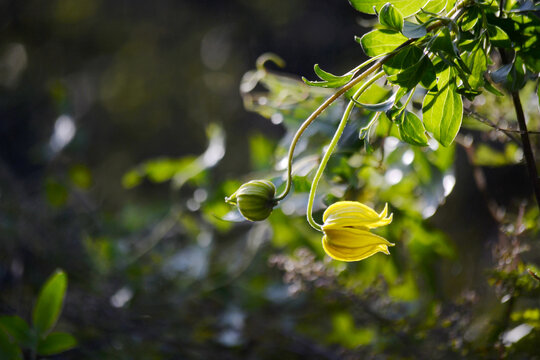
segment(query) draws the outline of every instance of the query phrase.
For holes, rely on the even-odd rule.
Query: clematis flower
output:
[[[325,252],[331,257],[337,260],[346,261],[358,261],[366,258],[378,252],[382,252],[389,255],[388,246],[394,246],[394,244],[389,242],[382,237],[374,234],[368,230],[390,224],[392,220],[392,214],[388,215],[388,206],[387,203],[383,211],[379,213],[367,206],[359,202],[349,201],[341,201],[333,204],[324,211],[322,228],[324,235],[322,241]]]

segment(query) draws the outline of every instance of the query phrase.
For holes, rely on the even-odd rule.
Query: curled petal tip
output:
[[[387,216],[388,210],[388,203],[386,203],[384,208],[382,212],[378,215],[382,218],[385,218]]]

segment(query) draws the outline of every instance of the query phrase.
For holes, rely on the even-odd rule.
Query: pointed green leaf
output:
[[[424,98],[422,110],[423,112],[423,120],[426,130],[433,134],[433,137],[437,140],[444,146],[448,146],[452,143],[460,128],[462,120],[463,110],[463,106],[461,96],[456,92],[455,79],[447,83],[445,87],[436,92],[428,92]]]
[[[461,27],[462,31],[470,31],[475,26],[479,19],[481,14],[478,8],[476,7],[472,7],[468,8],[463,17],[461,21]]]
[[[428,0],[393,0],[389,2],[395,7],[395,8],[399,10],[404,17],[407,17],[414,14],[427,4]],[[375,10],[380,13],[380,9],[389,1],[387,0],[349,0],[352,6],[359,11],[368,14],[375,14]]]
[[[37,330],[41,337],[53,328],[59,317],[61,310],[67,286],[67,276],[63,271],[57,270],[47,281],[41,290],[33,311],[33,325]]]
[[[401,31],[403,27],[403,17],[400,11],[394,7],[391,3],[386,3],[381,9],[379,13],[379,20],[380,24],[396,31]]]
[[[419,62],[422,58],[423,52],[421,49],[414,45],[410,45],[402,49],[390,59],[386,61],[383,65],[383,69],[388,77],[397,74]]]
[[[302,76],[302,80],[307,84],[311,86],[315,86],[329,88],[335,88],[340,87],[348,83],[352,79],[353,75],[351,72],[341,76],[337,76],[321,69],[318,64],[314,64],[314,70],[318,77],[324,81],[310,81],[303,77]]]
[[[64,352],[73,348],[77,345],[77,341],[71,334],[59,332],[53,332],[48,335],[45,339],[41,339],[38,344],[37,351],[39,355],[45,356],[58,354]]]
[[[468,67],[471,71],[468,81],[469,85],[474,89],[478,89],[479,87],[483,86],[484,82],[484,73],[487,69],[487,64],[488,60],[483,48],[478,44],[471,53],[470,53],[465,57],[464,61]]]
[[[420,146],[428,146],[428,139],[425,133],[425,129],[423,125],[421,120],[413,113],[406,110],[402,115],[401,122],[397,124],[400,136],[401,136],[402,140],[410,144]]]
[[[432,74],[433,78],[430,80],[426,80],[427,83],[434,84],[434,71],[433,66],[431,62],[427,56],[425,56],[415,64],[394,75],[387,77],[387,80],[392,83],[400,86],[409,90],[416,86],[422,79],[426,74]]]
[[[512,44],[510,39],[507,33],[499,27],[497,26],[492,25],[488,25],[488,32],[490,41],[494,46],[499,47],[506,48],[510,48]]]
[[[361,44],[364,51],[368,56],[372,57],[388,53],[392,51],[405,42],[408,39],[400,33],[395,31],[386,29],[380,30],[374,30],[366,34],[359,39],[357,37],[356,40]]]

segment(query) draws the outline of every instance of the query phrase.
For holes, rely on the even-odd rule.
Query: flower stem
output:
[[[280,195],[275,198],[276,201],[280,201],[284,199],[290,191],[292,183],[292,164],[295,148],[302,134],[313,121],[329,106],[342,95],[364,79],[380,67],[383,63],[377,62],[339,90],[330,97],[323,103],[305,120],[297,131],[291,143],[288,155],[287,178],[286,187]],[[370,59],[360,66],[360,68],[370,63],[373,59]]]
[[[353,96],[351,100],[348,104],[344,112],[338,127],[330,143],[327,150],[322,159],[311,185],[307,209],[307,219],[310,225],[315,229],[319,231],[322,231],[321,225],[316,222],[313,218],[312,212],[317,186],[331,155],[335,149],[340,138],[344,130],[351,112],[355,105],[355,100],[373,83],[384,75],[384,71],[381,71],[374,76],[360,87]]]

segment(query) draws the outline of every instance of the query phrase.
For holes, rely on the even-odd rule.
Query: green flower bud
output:
[[[240,188],[233,194],[229,197],[225,198],[226,202],[237,206],[240,212],[247,220],[254,221],[261,221],[267,218],[271,213],[277,202],[274,198],[276,190],[272,182],[265,180],[253,180],[240,186]]]

